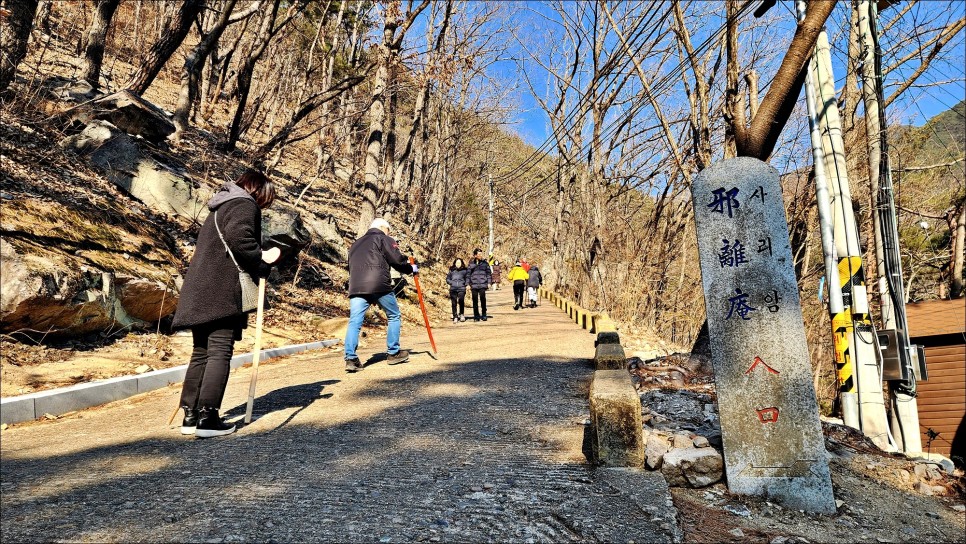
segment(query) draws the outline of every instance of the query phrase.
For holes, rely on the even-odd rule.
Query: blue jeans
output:
[[[386,314],[388,324],[387,329],[387,351],[390,356],[399,352],[400,346],[401,315],[394,293],[390,292],[381,296],[372,295],[366,296],[350,296],[350,316],[344,346],[344,356],[346,360],[358,357],[356,351],[361,330],[366,312],[373,303],[378,304]]]

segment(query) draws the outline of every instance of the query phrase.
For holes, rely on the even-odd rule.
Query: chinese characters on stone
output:
[[[714,198],[708,207],[712,208],[712,212],[727,214],[729,218],[733,217],[733,212],[740,207],[737,197],[739,189],[733,188],[726,191],[723,187],[712,191]]]
[[[722,267],[736,267],[740,265],[749,263],[745,253],[745,247],[740,240],[735,240],[732,244],[726,239],[722,239],[723,245],[718,255],[719,262]]]

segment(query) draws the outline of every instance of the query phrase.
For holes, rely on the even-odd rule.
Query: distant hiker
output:
[[[405,362],[409,357],[409,352],[400,348],[401,315],[393,289],[390,268],[404,274],[416,274],[419,266],[409,264],[398,248],[398,243],[389,235],[391,228],[388,222],[380,217],[371,222],[367,232],[352,244],[349,251],[349,292],[350,316],[344,346],[345,371],[352,373],[362,369],[363,365],[357,355],[358,340],[366,313],[371,305],[378,304],[387,315],[387,362],[391,364]]]
[[[254,278],[267,276],[271,266],[280,256],[280,248],[264,250],[261,246],[261,210],[270,207],[276,196],[274,185],[264,174],[250,170],[233,183],[226,183],[208,202],[209,214],[199,232],[195,251],[187,270],[173,322],[174,329],[191,328],[193,340],[193,349],[184,380],[180,402],[185,414],[180,433],[203,438],[231,434],[236,426],[225,423],[219,414],[228,379],[234,342],[241,339],[242,329],[247,328],[247,313],[243,311],[239,267]]]
[[[542,285],[542,275],[539,269],[536,265],[531,265],[529,272],[528,270],[529,277],[527,281],[527,290],[529,298],[529,307],[534,308],[537,306],[538,295],[537,292],[538,288]]]
[[[525,271],[529,272],[531,266],[528,262],[525,257],[521,257],[517,260],[519,261],[518,263]]]
[[[514,310],[518,310],[523,307],[523,295],[529,275],[525,269],[521,266],[521,261],[517,261],[514,266],[510,271],[508,275],[508,280],[512,282],[515,302]]]
[[[468,273],[467,268],[462,259],[456,258],[451,266],[446,278],[446,282],[450,287],[450,296],[454,323],[465,321],[464,310],[465,312],[465,296],[468,283],[467,277]]]
[[[502,270],[503,266],[499,260],[494,260],[492,265],[491,286],[494,290],[499,290],[502,277]]]
[[[486,311],[486,292],[492,280],[492,271],[490,265],[483,257],[483,253],[482,249],[474,249],[473,257],[468,266],[468,272],[467,276],[472,295],[474,315],[474,321],[486,321],[488,318]]]

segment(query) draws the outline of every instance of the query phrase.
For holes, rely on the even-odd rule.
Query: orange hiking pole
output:
[[[428,316],[423,298],[419,281],[418,273],[414,273],[413,277],[417,292],[418,299],[424,320],[425,325],[430,342],[433,349],[434,353],[438,353],[432,333]],[[410,256],[409,260],[410,264],[415,264],[414,258]]]

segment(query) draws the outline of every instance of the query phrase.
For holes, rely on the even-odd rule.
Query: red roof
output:
[[[952,300],[937,300],[906,305],[909,330],[909,334],[912,338],[961,333],[966,332],[966,298],[962,297]]]

